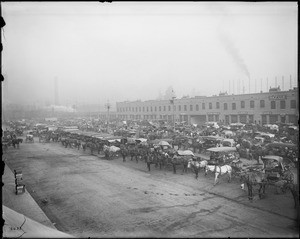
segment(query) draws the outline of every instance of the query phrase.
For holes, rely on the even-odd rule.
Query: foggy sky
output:
[[[110,3],[84,2],[3,2],[2,7],[2,15],[7,23],[2,32],[3,51],[2,56],[2,73],[6,78],[6,95],[11,102],[54,102],[54,78],[58,78],[59,100],[61,104],[90,103],[105,104],[108,100],[114,105],[115,101],[156,99],[160,93],[165,93],[168,87],[172,86],[178,99],[185,95],[213,95],[223,91],[229,91],[229,80],[231,84],[231,93],[233,93],[233,81],[235,86],[234,93],[238,93],[237,87],[239,79],[244,82],[245,92],[248,93],[249,75],[251,82],[251,92],[255,91],[255,79],[257,92],[261,90],[261,79],[263,79],[262,90],[267,91],[267,76],[269,86],[275,86],[275,76],[277,76],[277,85],[282,86],[282,76],[285,77],[284,89],[289,89],[291,74],[294,87],[297,74],[297,54],[298,50],[297,39],[297,3],[270,3],[245,3],[161,2],[154,3],[140,2],[116,2]]]

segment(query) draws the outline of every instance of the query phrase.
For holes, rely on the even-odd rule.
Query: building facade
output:
[[[152,120],[163,120],[180,122],[185,121],[189,123],[201,125],[208,121],[222,122],[227,124],[240,122],[245,123],[270,124],[278,122],[298,124],[299,110],[298,87],[287,91],[280,91],[280,89],[272,90],[268,92],[249,94],[212,96],[208,97],[204,96],[199,97],[175,99],[174,101],[168,100],[131,101],[121,102],[116,102],[117,114],[119,119],[128,120],[139,120],[143,119]]]

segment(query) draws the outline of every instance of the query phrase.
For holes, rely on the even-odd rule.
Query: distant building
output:
[[[275,89],[270,89],[270,92],[235,95],[229,95],[226,93],[220,93],[219,96],[185,98],[175,99],[174,104],[170,104],[170,100],[156,100],[124,102],[117,102],[116,105],[118,118],[123,120],[134,119],[161,120],[173,121],[173,114],[176,122],[180,122],[185,121],[194,124],[204,124],[205,122],[212,121],[222,122],[227,124],[240,122],[245,123],[270,124],[278,122],[298,124],[299,113],[298,109],[299,105],[298,94],[298,87],[288,91],[282,91],[278,88]]]

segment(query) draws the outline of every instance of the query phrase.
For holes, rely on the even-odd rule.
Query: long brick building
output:
[[[129,101],[116,103],[117,112],[118,118],[126,120],[131,119],[166,120],[180,122],[184,121],[195,124],[202,124],[208,121],[214,121],[228,123],[226,124],[239,122],[244,123],[270,124],[278,122],[298,124],[299,113],[298,88],[291,89],[287,91],[280,91],[280,88],[273,88],[267,92],[248,94],[231,95],[223,94],[208,97],[204,96],[198,96],[191,98],[174,99],[174,101],[168,100]]]

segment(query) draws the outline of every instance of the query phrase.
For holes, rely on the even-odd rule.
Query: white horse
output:
[[[201,168],[204,168],[204,170],[208,163],[206,160],[199,161],[201,162],[195,161],[190,160],[188,163],[188,167],[187,165],[188,168],[192,168],[194,171],[196,175],[196,179],[198,178],[198,174]]]
[[[219,166],[215,165],[206,165],[205,170],[205,176],[206,176],[208,171],[214,172],[215,173],[215,177],[214,186],[218,183],[218,178],[219,176],[227,173],[229,177],[228,182],[232,181],[231,180],[232,171],[232,167],[228,165]]]

